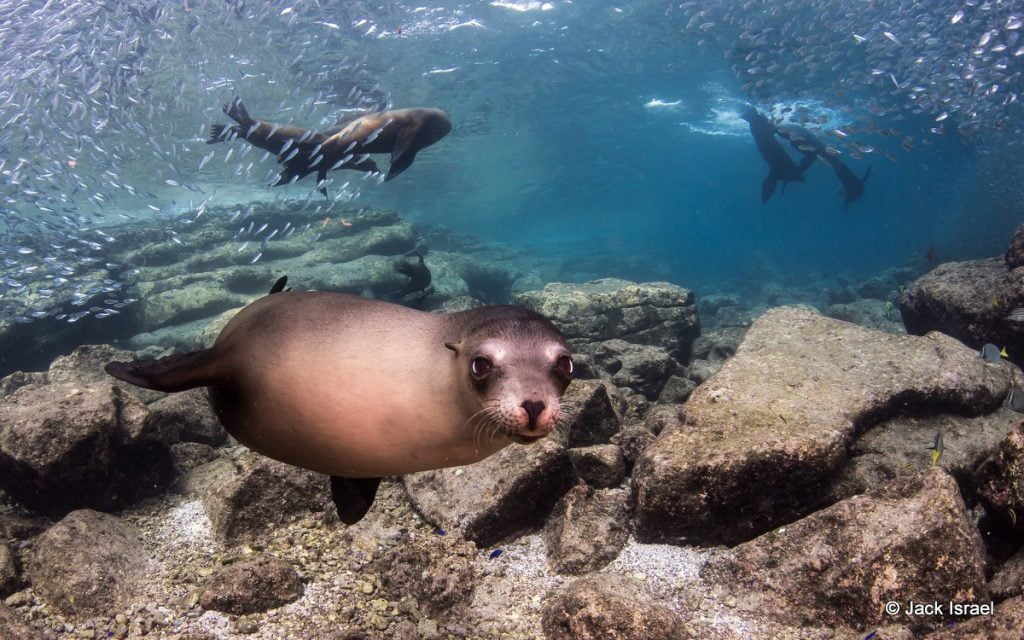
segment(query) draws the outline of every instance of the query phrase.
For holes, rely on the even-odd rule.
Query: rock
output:
[[[935,629],[953,618],[949,614],[932,616],[890,615],[884,609],[885,602],[941,602],[980,603],[989,601],[984,578],[985,554],[979,534],[967,514],[954,480],[941,468],[933,467],[914,476],[897,480],[879,490],[839,503],[736,547],[705,565],[700,574],[707,583],[732,585],[732,595],[745,601],[751,610],[782,624],[867,627],[895,623],[904,624],[917,632]]]
[[[216,535],[228,544],[255,539],[270,527],[284,524],[301,515],[311,513],[325,513],[329,518],[337,514],[331,498],[328,476],[299,468],[253,453],[245,453],[237,462],[234,469],[225,468],[218,460],[198,468],[192,472],[206,481],[184,483],[199,491]]]
[[[989,584],[989,590],[992,597],[997,600],[1006,599],[1024,594],[1024,547],[998,567]]]
[[[1003,602],[996,607],[993,615],[980,615],[960,623],[955,626],[926,635],[923,640],[1019,640],[1021,636],[1021,629],[1024,629],[1024,597],[1017,597]]]
[[[613,444],[607,444],[573,449],[569,450],[570,461],[577,476],[582,480],[593,487],[602,488],[618,486],[623,480],[625,473],[625,460],[619,447]]]
[[[6,538],[20,541],[27,540],[36,536],[45,531],[51,524],[47,520],[38,517],[9,513],[0,514],[0,538]]]
[[[414,599],[424,613],[434,616],[451,615],[470,604],[479,576],[472,560],[476,553],[474,545],[453,535],[404,537],[393,548],[393,552],[382,555],[376,563],[377,574],[381,576],[382,584],[392,600]]]
[[[206,321],[203,328],[195,339],[199,348],[211,348],[222,330],[227,324],[243,307],[237,307],[223,311]]]
[[[677,640],[688,636],[679,616],[669,609],[656,603],[639,581],[615,574],[600,573],[578,579],[567,587],[549,596],[542,612],[542,625],[547,640],[605,640],[611,638],[618,640]]]
[[[0,542],[0,599],[4,598],[18,590],[22,587],[21,570],[17,557],[12,550],[6,543]]]
[[[16,371],[0,379],[0,398],[7,396],[20,387],[30,384],[45,384],[47,380],[46,372],[30,372]]]
[[[896,476],[912,474],[931,466],[931,453],[927,450],[940,430],[943,434],[945,451],[937,464],[952,474],[967,495],[973,495],[971,475],[982,462],[995,452],[1006,433],[1020,421],[1021,416],[1002,405],[997,411],[983,416],[973,417],[946,415],[920,417],[896,416],[882,422],[859,436],[849,449],[850,458],[834,482],[834,488],[827,501],[833,502],[852,496],[889,481]]]
[[[671,405],[656,405],[644,416],[643,425],[650,431],[656,435],[670,427],[678,427],[682,425],[682,418],[679,406]]]
[[[692,355],[693,359],[724,361],[734,355],[746,332],[746,328],[740,327],[726,327],[705,332],[694,341]]]
[[[629,388],[651,400],[656,399],[664,387],[667,379],[677,367],[677,363],[664,348],[649,345],[633,344],[616,338],[599,343],[592,353],[594,363],[609,377],[615,386]]]
[[[578,484],[568,491],[556,506],[543,531],[542,535],[547,548],[548,562],[554,571],[564,574],[581,574],[599,570],[616,558],[625,545],[629,534],[628,523],[627,493],[623,490],[596,490],[585,484]]]
[[[1007,268],[1011,270],[1024,265],[1024,225],[1020,225],[1015,231],[1012,237],[1007,250],[1004,256],[1004,261]]]
[[[195,442],[215,446],[222,444],[227,440],[227,434],[215,415],[210,403],[205,389],[191,389],[186,391],[172,394],[149,405],[150,412],[146,420],[146,428],[154,433],[159,434],[160,439],[169,445],[181,442]]]
[[[137,398],[109,384],[82,387],[65,384],[32,385],[20,388],[0,401],[0,485],[13,497],[35,511],[59,517],[73,509],[84,507],[111,510],[122,508],[138,500],[158,494],[169,485],[173,477],[173,467],[168,447],[145,430],[147,409]]]
[[[906,332],[902,324],[898,310],[890,303],[874,299],[862,299],[846,304],[834,304],[829,306],[823,314],[829,317],[853,323],[868,328],[891,333],[901,334]]]
[[[69,617],[112,616],[130,603],[139,591],[146,569],[146,559],[138,531],[130,524],[114,516],[90,510],[78,510],[70,513],[36,540],[26,563],[26,572],[35,593],[51,606]]]
[[[240,615],[265,611],[297,600],[303,595],[303,586],[298,574],[291,564],[268,554],[263,554],[254,558],[229,565],[217,571],[206,583],[201,590],[199,603],[204,609],[220,611]]]
[[[657,438],[651,430],[642,425],[627,425],[617,434],[612,439],[613,444],[617,445],[623,456],[626,472],[630,471],[644,449]]]
[[[580,447],[606,443],[618,431],[621,418],[614,395],[615,390],[604,382],[593,380],[577,380],[572,381],[561,399],[561,404],[570,416],[565,425],[556,432],[555,437],[564,440],[564,444],[569,447]]]
[[[684,403],[697,386],[696,382],[688,378],[677,375],[672,375],[666,381],[657,399],[658,403]]]
[[[23,621],[17,613],[5,605],[0,602],[0,636],[7,640],[44,640],[44,635]]]
[[[554,504],[575,481],[566,449],[549,438],[526,446],[514,444],[473,465],[410,474],[403,477],[407,492],[418,511],[429,521],[445,530],[459,532],[482,547],[488,547],[541,526]]]
[[[700,333],[700,324],[692,291],[664,282],[638,284],[623,280],[608,278],[584,283],[549,283],[540,291],[522,292],[515,297],[515,302],[539,312],[557,325],[575,350],[582,344],[617,339],[632,343],[659,346],[667,350],[680,361],[687,361],[692,342]]]
[[[643,453],[632,475],[636,501],[636,532],[639,540],[736,544],[806,514],[826,501],[828,481],[843,465],[855,434],[894,414],[919,415],[943,411],[975,416],[996,409],[1009,392],[1009,364],[987,364],[959,342],[937,333],[922,337],[900,336],[875,332],[800,309],[780,308],[769,311],[751,327],[738,351],[712,378],[696,390],[685,405],[685,426],[667,427]]]
[[[209,445],[194,442],[175,443],[171,448],[174,467],[179,474],[184,474],[217,458],[219,453]]]
[[[132,352],[118,349],[110,345],[100,344],[98,345],[85,345],[75,348],[70,354],[60,356],[53,360],[46,374],[46,381],[52,384],[66,384],[78,387],[89,386],[99,388],[113,385],[136,396],[145,403],[152,402],[165,396],[164,392],[141,388],[111,377],[103,369],[108,362],[115,360],[130,360],[134,358]]]
[[[1011,360],[1020,363],[1024,352],[1024,323],[1006,322],[1005,317],[1015,308],[1024,306],[1024,270],[1016,269],[1008,271],[1002,259],[993,258],[984,260],[944,263],[912,283],[904,292],[900,300],[900,311],[908,333],[920,335],[930,331],[939,331],[960,340],[973,349],[978,349],[985,343],[991,342],[1007,349]]]
[[[1024,422],[1020,422],[1001,440],[997,452],[980,466],[975,473],[974,482],[978,495],[989,513],[1008,526],[1024,532]]]

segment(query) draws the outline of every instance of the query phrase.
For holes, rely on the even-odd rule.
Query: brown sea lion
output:
[[[381,301],[336,293],[283,291],[283,278],[268,295],[243,308],[223,329],[212,348],[157,360],[107,363],[106,371],[114,377],[150,389],[175,392],[206,385],[215,413],[228,432],[245,445],[274,459],[332,476],[332,494],[343,522],[357,522],[369,509],[381,477],[477,462],[511,443],[529,444],[551,433],[562,417],[560,399],[573,374],[573,359],[559,331],[541,315],[517,306],[490,306],[449,314],[431,314]]]
[[[316,172],[319,190],[326,195],[326,190],[322,185],[328,171],[336,169],[353,169],[363,171],[378,172],[377,165],[367,154],[391,153],[390,164],[385,181],[393,179],[411,165],[418,151],[437,142],[451,130],[451,123],[444,111],[430,108],[401,109],[344,118],[331,128],[320,132],[253,119],[240,100],[237,96],[222,109],[237,125],[216,124],[211,127],[210,144],[239,138],[278,156],[278,162],[284,165],[274,186],[285,185]]]

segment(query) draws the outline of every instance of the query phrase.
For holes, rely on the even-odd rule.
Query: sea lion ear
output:
[[[453,351],[457,355],[459,354],[460,344],[462,343],[445,342],[445,347]]]

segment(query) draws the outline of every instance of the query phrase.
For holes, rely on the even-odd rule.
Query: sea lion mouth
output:
[[[543,439],[547,434],[536,435],[534,436],[515,433],[509,434],[509,438],[514,442],[521,444],[529,444]]]

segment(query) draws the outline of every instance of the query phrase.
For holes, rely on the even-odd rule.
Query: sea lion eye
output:
[[[559,372],[567,377],[572,377],[574,370],[574,364],[571,357],[566,354],[562,354],[557,358],[555,366]]]
[[[490,373],[493,365],[488,358],[481,356],[477,356],[472,359],[470,365],[471,374],[477,379],[481,379]]]

